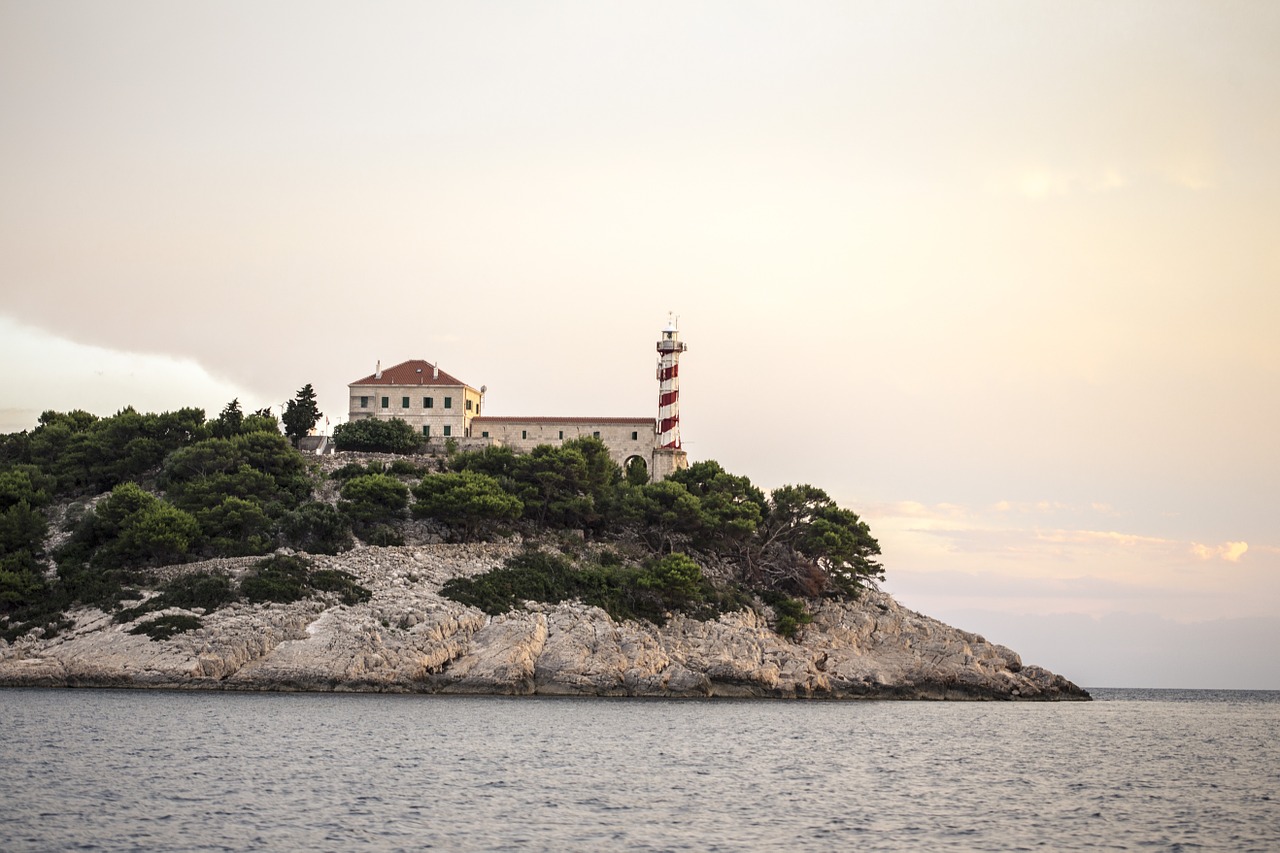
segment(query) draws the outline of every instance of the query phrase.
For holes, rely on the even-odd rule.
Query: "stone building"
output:
[[[506,446],[518,452],[528,452],[538,445],[558,446],[567,441],[584,437],[596,437],[606,445],[613,460],[625,470],[637,460],[643,463],[651,479],[658,480],[687,465],[687,456],[680,446],[678,426],[678,358],[685,348],[672,321],[663,331],[659,344],[659,419],[652,417],[586,417],[498,416],[483,414],[485,387],[474,388],[424,360],[410,360],[370,375],[349,384],[349,420],[398,418],[407,422],[437,447],[452,438],[461,449],[477,449],[487,446]]]
[[[471,387],[424,360],[408,360],[385,370],[379,365],[375,373],[349,384],[349,420],[398,418],[405,421],[427,438],[466,437],[472,420],[480,414],[484,390]]]

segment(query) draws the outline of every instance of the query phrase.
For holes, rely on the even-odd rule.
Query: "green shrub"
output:
[[[460,530],[464,539],[473,539],[480,531],[488,531],[494,524],[518,519],[524,509],[520,500],[504,490],[497,479],[479,472],[467,470],[455,473],[427,474],[413,490],[416,500],[412,508],[415,516],[435,518]]]
[[[115,622],[129,622],[145,614],[173,607],[191,610],[200,608],[210,613],[236,600],[239,596],[235,586],[227,575],[205,572],[199,572],[177,577],[160,586],[160,594],[139,606],[119,611],[114,616]]]
[[[6,509],[23,502],[31,507],[40,507],[48,504],[56,487],[56,480],[33,465],[14,465],[0,471],[0,509]]]
[[[235,586],[228,576],[215,573],[199,572],[176,577],[165,584],[161,589],[161,599],[165,601],[164,607],[177,607],[185,609],[201,609],[212,611],[232,602],[238,597]]]
[[[812,622],[813,618],[802,600],[789,597],[784,594],[776,592],[769,592],[764,595],[764,601],[773,608],[776,614],[775,631],[781,636],[788,639],[793,639],[801,626]]]
[[[368,418],[337,425],[334,429],[333,436],[338,451],[388,452],[393,453],[410,453],[417,449],[423,441],[423,437],[416,433],[411,425],[400,419],[381,420]]]
[[[342,482],[368,473],[365,467],[359,462],[349,462],[335,470],[328,476],[332,479]]]
[[[308,502],[282,518],[281,531],[284,539],[291,547],[311,553],[336,554],[352,546],[351,523],[334,507],[326,503]]]
[[[185,561],[192,545],[200,536],[200,527],[192,516],[146,492],[134,483],[124,483],[114,488],[110,496],[99,503],[95,510],[86,514],[68,541],[57,555],[58,562],[72,571],[87,564],[99,572],[125,568],[124,581],[139,567],[162,565]]]
[[[301,557],[284,555],[275,555],[255,564],[254,569],[241,581],[241,592],[250,602],[257,603],[269,602],[282,603],[292,603],[307,597],[310,590],[307,582],[310,565],[309,561]]]
[[[10,612],[35,603],[46,593],[42,565],[29,550],[22,550],[4,552],[0,551],[0,613]]]
[[[358,584],[353,576],[343,571],[327,569],[313,570],[310,561],[298,556],[275,555],[256,564],[250,574],[242,581],[241,591],[250,602],[292,603],[311,596],[315,592],[335,593],[343,604],[352,605],[369,600],[372,594],[368,589]]]
[[[648,589],[656,590],[666,601],[674,606],[682,606],[700,600],[703,579],[700,568],[696,562],[682,553],[673,553],[647,566],[645,571],[639,578],[640,585]]]
[[[43,543],[48,527],[47,521],[42,511],[31,505],[25,498],[0,510],[0,555],[26,552],[33,558],[43,552]]]
[[[409,488],[399,480],[387,474],[366,474],[347,481],[342,487],[339,509],[358,524],[380,524],[403,518],[409,499]]]
[[[167,640],[175,634],[188,632],[202,627],[202,622],[198,617],[182,614],[170,614],[142,623],[130,629],[129,633],[134,635],[145,634],[153,641]]]
[[[643,619],[662,624],[667,611],[697,604],[702,600],[701,592],[677,598],[662,584],[670,582],[677,592],[684,589],[690,572],[686,559],[701,582],[701,576],[696,564],[683,555],[676,560],[669,559],[657,572],[618,565],[589,564],[575,567],[565,556],[530,550],[510,558],[503,567],[481,575],[451,579],[444,584],[441,591],[444,596],[495,615],[517,609],[527,600],[551,603],[574,599],[604,609],[614,620]],[[696,607],[690,613],[698,618],[712,618],[718,611],[710,607]]]
[[[160,483],[174,504],[190,512],[218,505],[228,496],[246,499],[256,499],[273,518],[307,500],[312,490],[312,480],[305,461],[284,436],[276,432],[255,431],[236,435],[228,439],[207,439],[170,454],[161,470]]]
[[[227,496],[217,505],[197,512],[196,518],[206,539],[207,550],[213,554],[224,556],[246,556],[266,553],[273,548],[274,525],[259,501]]]
[[[367,601],[372,597],[371,591],[357,583],[354,576],[344,571],[329,569],[314,570],[309,576],[309,583],[312,588],[319,591],[336,593],[343,604],[350,606]]]
[[[363,538],[366,544],[380,547],[399,546],[404,544],[403,534],[393,526],[385,523],[363,529]]]
[[[424,469],[405,459],[397,459],[392,461],[391,465],[388,467],[387,472],[395,476],[410,477],[416,477],[420,476],[424,473]]]

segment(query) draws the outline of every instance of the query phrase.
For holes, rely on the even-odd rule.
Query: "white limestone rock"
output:
[[[525,610],[494,617],[442,597],[439,587],[450,578],[487,572],[515,552],[515,545],[447,545],[425,543],[391,548],[359,548],[338,556],[314,556],[317,567],[347,570],[374,593],[369,601],[349,607],[332,600],[309,600],[287,605],[236,604],[204,616],[202,628],[161,641],[127,633],[134,623],[119,624],[96,609],[76,611],[73,627],[58,638],[0,643],[0,685],[84,685],[259,690],[344,690],[528,695],[1052,699],[1088,697],[1075,685],[1039,667],[1025,666],[1014,651],[899,606],[889,595],[871,591],[855,602],[824,601],[813,606],[813,623],[802,627],[793,642],[774,633],[764,615],[748,610],[703,622],[676,613],[661,627],[645,622],[615,622],[601,609],[577,603],[531,604]],[[254,560],[239,558],[166,568],[168,574],[205,569],[241,576]]]

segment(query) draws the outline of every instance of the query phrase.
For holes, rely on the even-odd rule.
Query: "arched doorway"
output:
[[[648,483],[650,479],[648,464],[644,458],[638,455],[634,455],[627,458],[624,463],[623,469],[626,480],[633,485],[642,485]]]

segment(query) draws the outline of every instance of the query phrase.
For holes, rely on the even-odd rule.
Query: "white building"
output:
[[[591,417],[495,416],[482,414],[485,386],[478,390],[423,360],[410,360],[350,383],[349,421],[371,418],[404,420],[435,445],[452,438],[464,449],[476,449],[486,446],[507,446],[518,452],[527,452],[540,445],[560,446],[566,441],[586,437],[598,438],[606,445],[613,460],[625,470],[637,460],[643,462],[652,480],[663,479],[675,470],[687,467],[687,457],[679,445],[678,418],[678,357],[685,349],[673,322],[663,332],[659,343],[659,410],[665,432],[660,434],[657,417]]]
[[[349,384],[350,393],[349,420],[398,418],[405,421],[427,438],[466,437],[471,420],[480,414],[484,389],[477,390],[422,360],[408,360],[383,371],[379,365],[375,373]]]

